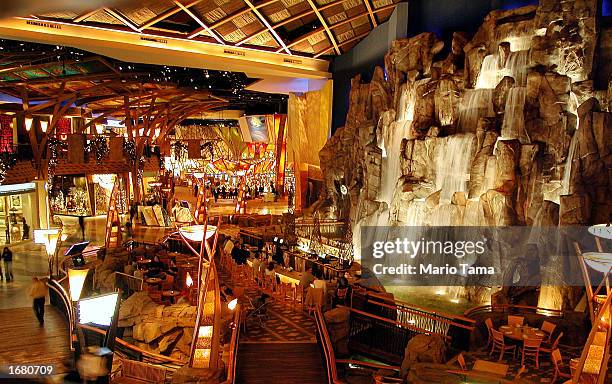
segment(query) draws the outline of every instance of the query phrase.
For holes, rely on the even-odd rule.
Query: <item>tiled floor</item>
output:
[[[13,253],[13,272],[14,280],[10,282],[4,281],[0,282],[0,309],[27,307],[32,305],[31,300],[27,294],[27,290],[31,282],[31,276],[48,276],[48,263],[46,253],[42,245],[35,244],[31,241],[26,241],[18,244],[9,246]]]
[[[314,319],[308,316],[300,307],[285,303],[280,303],[270,297],[268,309],[268,318],[265,322],[263,328],[255,319],[247,321],[247,332],[241,336],[241,342],[246,343],[252,342],[263,343],[280,343],[295,342],[299,343],[310,342],[316,342],[315,333],[315,327]],[[244,281],[231,281],[227,273],[222,270],[220,272],[220,280],[232,288],[239,287],[244,287],[246,295],[254,300],[260,293],[257,289],[249,287]]]

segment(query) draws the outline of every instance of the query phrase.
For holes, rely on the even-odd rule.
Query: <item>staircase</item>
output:
[[[322,360],[318,343],[240,343],[236,384],[267,384],[272,383],[295,384],[322,384],[327,382],[326,372]]]

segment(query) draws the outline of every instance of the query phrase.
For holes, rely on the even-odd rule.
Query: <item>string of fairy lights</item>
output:
[[[136,63],[129,63],[106,57],[104,59],[117,70],[125,74],[133,73],[132,79],[140,80],[144,83],[153,83],[173,85],[179,88],[193,89],[195,91],[209,91],[214,95],[227,99],[230,103],[229,109],[257,110],[256,113],[282,113],[286,111],[287,96],[280,94],[272,94],[250,91],[245,88],[257,80],[248,77],[244,73],[184,67],[165,66]],[[0,39],[0,68],[14,65],[15,59],[20,60],[22,66],[50,63],[56,63],[63,68],[59,77],[70,75],[70,62],[82,62],[88,58],[96,55],[86,51],[63,46],[42,44],[4,39]],[[11,82],[9,78],[0,76],[0,82]]]

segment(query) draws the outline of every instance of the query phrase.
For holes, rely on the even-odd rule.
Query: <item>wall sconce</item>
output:
[[[74,302],[79,301],[80,297],[84,283],[86,279],[89,269],[69,269],[68,274],[70,292],[71,300]]]
[[[45,133],[47,132],[48,124],[49,124],[48,121],[46,121],[42,120],[41,122],[40,120],[40,124],[42,132]]]
[[[28,133],[31,129],[33,122],[33,118],[29,117],[25,117],[24,121],[25,123],[25,128]]]
[[[97,124],[95,125],[97,134],[101,135],[104,131],[105,127],[103,124]]]

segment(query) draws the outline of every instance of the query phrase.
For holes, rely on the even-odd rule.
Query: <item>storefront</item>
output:
[[[38,219],[38,201],[36,195],[36,183],[20,183],[22,184],[0,185],[0,229],[5,236],[0,236],[0,243],[4,244],[8,244],[17,242],[31,238],[32,234],[32,229],[37,227]]]

